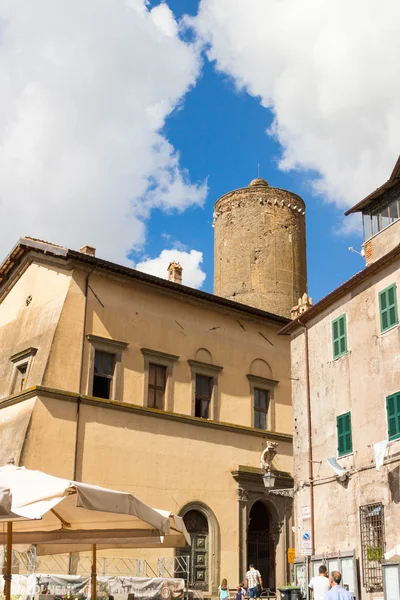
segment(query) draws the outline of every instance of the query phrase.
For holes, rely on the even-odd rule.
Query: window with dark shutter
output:
[[[349,412],[344,414],[337,417],[337,428],[338,450],[338,456],[342,456],[348,454],[352,452],[352,440],[351,417],[351,413]]]
[[[195,416],[206,419],[210,419],[210,406],[212,394],[213,379],[212,377],[196,374],[195,404]]]
[[[254,427],[261,429],[266,429],[267,419],[268,406],[269,402],[269,391],[257,388],[254,388]]]
[[[388,425],[388,439],[392,440],[400,438],[400,392],[389,396],[386,400],[386,405]]]
[[[110,399],[111,397],[115,365],[115,355],[109,353],[96,350],[95,353],[93,385],[92,395],[99,398]]]
[[[383,332],[397,324],[398,324],[397,294],[397,289],[396,284],[394,284],[379,293],[380,320],[381,326],[381,332]]]
[[[332,322],[332,331],[333,353],[333,358],[335,359],[347,353],[347,335],[346,318],[346,314],[343,314]]]
[[[150,363],[149,368],[148,400],[148,406],[151,408],[155,408],[161,410],[165,410],[165,400],[166,378],[166,367],[161,365]]]

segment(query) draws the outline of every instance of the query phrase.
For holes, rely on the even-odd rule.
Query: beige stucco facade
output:
[[[378,503],[383,504],[384,552],[399,544],[400,504],[400,439],[388,442],[383,466],[377,472],[373,445],[388,439],[388,425],[386,398],[400,391],[400,375],[398,364],[400,349],[399,324],[381,333],[379,293],[393,284],[397,287],[397,303],[400,286],[400,255],[363,277],[358,275],[359,282],[344,284],[342,294],[337,289],[318,311],[318,305],[309,311],[310,317],[293,327],[291,347],[293,388],[295,511],[297,557],[303,553],[302,534],[311,530],[310,507],[314,514],[314,554],[326,557],[355,550],[361,581],[360,598],[382,597],[380,563],[370,560],[366,549],[363,556],[360,507]],[[349,412],[351,416],[352,450],[342,457],[338,453],[337,417]],[[333,345],[332,321],[346,314],[347,352],[335,359]],[[311,440],[308,440],[306,334],[308,338]],[[348,474],[342,482],[326,461],[334,457]],[[309,463],[310,457],[312,461],[313,488],[314,500],[311,507]],[[378,574],[377,579],[372,570],[373,566]],[[373,527],[367,518],[367,527]]]
[[[208,520],[208,543],[205,595],[215,594],[220,578],[227,577],[232,587],[243,577],[247,560],[246,536],[252,504],[260,500],[266,509],[271,568],[266,585],[285,584],[288,574],[286,552],[291,543],[291,504],[287,498],[269,497],[264,490],[259,463],[266,439],[279,442],[274,467],[283,485],[291,487],[292,455],[289,339],[277,334],[285,320],[195,291],[62,248],[26,240],[10,262],[0,287],[0,403],[1,463],[13,457],[19,464],[58,475],[131,492],[151,505],[184,515],[189,508],[200,511]],[[93,398],[94,355],[99,348],[116,356],[110,398]],[[147,407],[148,370],[150,362],[168,367],[164,411]],[[214,378],[209,419],[195,417],[195,379],[197,372]],[[268,391],[267,431],[254,428],[254,387]],[[27,360],[28,368],[23,386],[17,378],[20,361]],[[142,551],[141,558],[155,558],[155,551]],[[157,556],[169,556],[173,551],[159,551]]]

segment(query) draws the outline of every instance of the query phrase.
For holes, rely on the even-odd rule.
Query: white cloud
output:
[[[4,255],[21,235],[32,235],[77,248],[87,243],[97,246],[99,256],[125,262],[128,249],[144,244],[146,231],[145,221],[154,206],[166,211],[182,211],[192,205],[202,205],[207,192],[207,183],[191,184],[188,173],[180,168],[178,153],[160,133],[166,117],[181,101],[186,92],[194,85],[199,72],[199,56],[195,46],[178,39],[178,27],[169,8],[163,4],[149,11],[144,0],[35,0],[0,0],[0,205],[2,228],[0,255]]]
[[[209,44],[208,57],[216,62],[218,69],[232,76],[238,88],[245,88],[251,95],[259,97],[261,104],[274,110],[272,132],[283,146],[283,155],[279,165],[283,169],[311,169],[319,173],[313,184],[316,191],[342,209],[354,204],[389,177],[400,150],[400,66],[397,58],[400,54],[400,3],[396,0],[389,0],[383,4],[377,0],[327,0],[246,0],[201,0],[199,14],[191,23],[205,43]],[[311,180],[316,174],[310,173]]]
[[[176,249],[164,249],[157,258],[148,258],[137,264],[135,268],[146,273],[163,278],[168,278],[167,270],[170,262],[176,262],[180,263],[183,269],[182,276],[182,284],[195,288],[201,288],[207,275],[201,270],[201,264],[203,260],[203,253],[192,249],[189,252]]]

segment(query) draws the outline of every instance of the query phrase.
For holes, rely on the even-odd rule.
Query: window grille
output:
[[[363,581],[364,586],[368,592],[383,591],[383,582],[382,563],[384,556],[385,543],[384,520],[384,506],[380,503],[376,503],[365,505],[360,507],[361,553],[362,551]]]

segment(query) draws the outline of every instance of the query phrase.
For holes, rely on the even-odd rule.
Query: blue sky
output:
[[[359,250],[362,242],[358,220],[344,219],[343,212],[388,179],[399,153],[400,123],[400,67],[392,57],[400,55],[400,2],[388,0],[385,11],[376,0],[340,0],[326,4],[316,0],[170,0],[87,0],[23,1],[0,4],[0,80],[4,83],[0,100],[0,207],[8,222],[0,238],[0,255],[5,256],[21,236],[28,235],[76,249],[88,244],[96,247],[98,256],[165,277],[169,261],[176,259],[183,263],[185,284],[213,291],[213,204],[224,193],[247,185],[257,174],[257,164],[270,185],[294,191],[305,199],[306,207],[309,293],[315,302],[365,266],[362,257],[347,250],[350,245]]]
[[[155,257],[167,246],[164,232],[171,237],[171,243],[177,241],[189,248],[195,248],[203,252],[203,268],[207,275],[203,289],[212,293],[213,285],[213,230],[211,226],[214,202],[227,191],[246,186],[257,174],[257,166],[260,162],[261,175],[273,186],[293,191],[305,200],[307,208],[307,253],[309,292],[315,302],[363,268],[365,263],[361,256],[348,251],[349,245],[360,250],[362,239],[361,234],[353,233],[349,235],[334,233],[344,212],[333,204],[324,202],[323,197],[312,194],[311,175],[303,172],[282,172],[277,164],[282,152],[281,145],[265,133],[271,124],[273,116],[271,111],[261,106],[259,100],[242,91],[238,92],[231,78],[216,71],[215,65],[209,61],[203,52],[202,73],[195,86],[186,96],[182,106],[168,117],[163,132],[181,155],[181,166],[188,169],[193,181],[208,179],[209,191],[204,208],[191,208],[182,214],[167,215],[160,211],[153,212],[148,227],[148,234],[145,252],[149,257]],[[178,20],[185,14],[196,14],[198,2],[186,0],[169,0],[168,4]],[[354,204],[361,199],[354,197]]]

